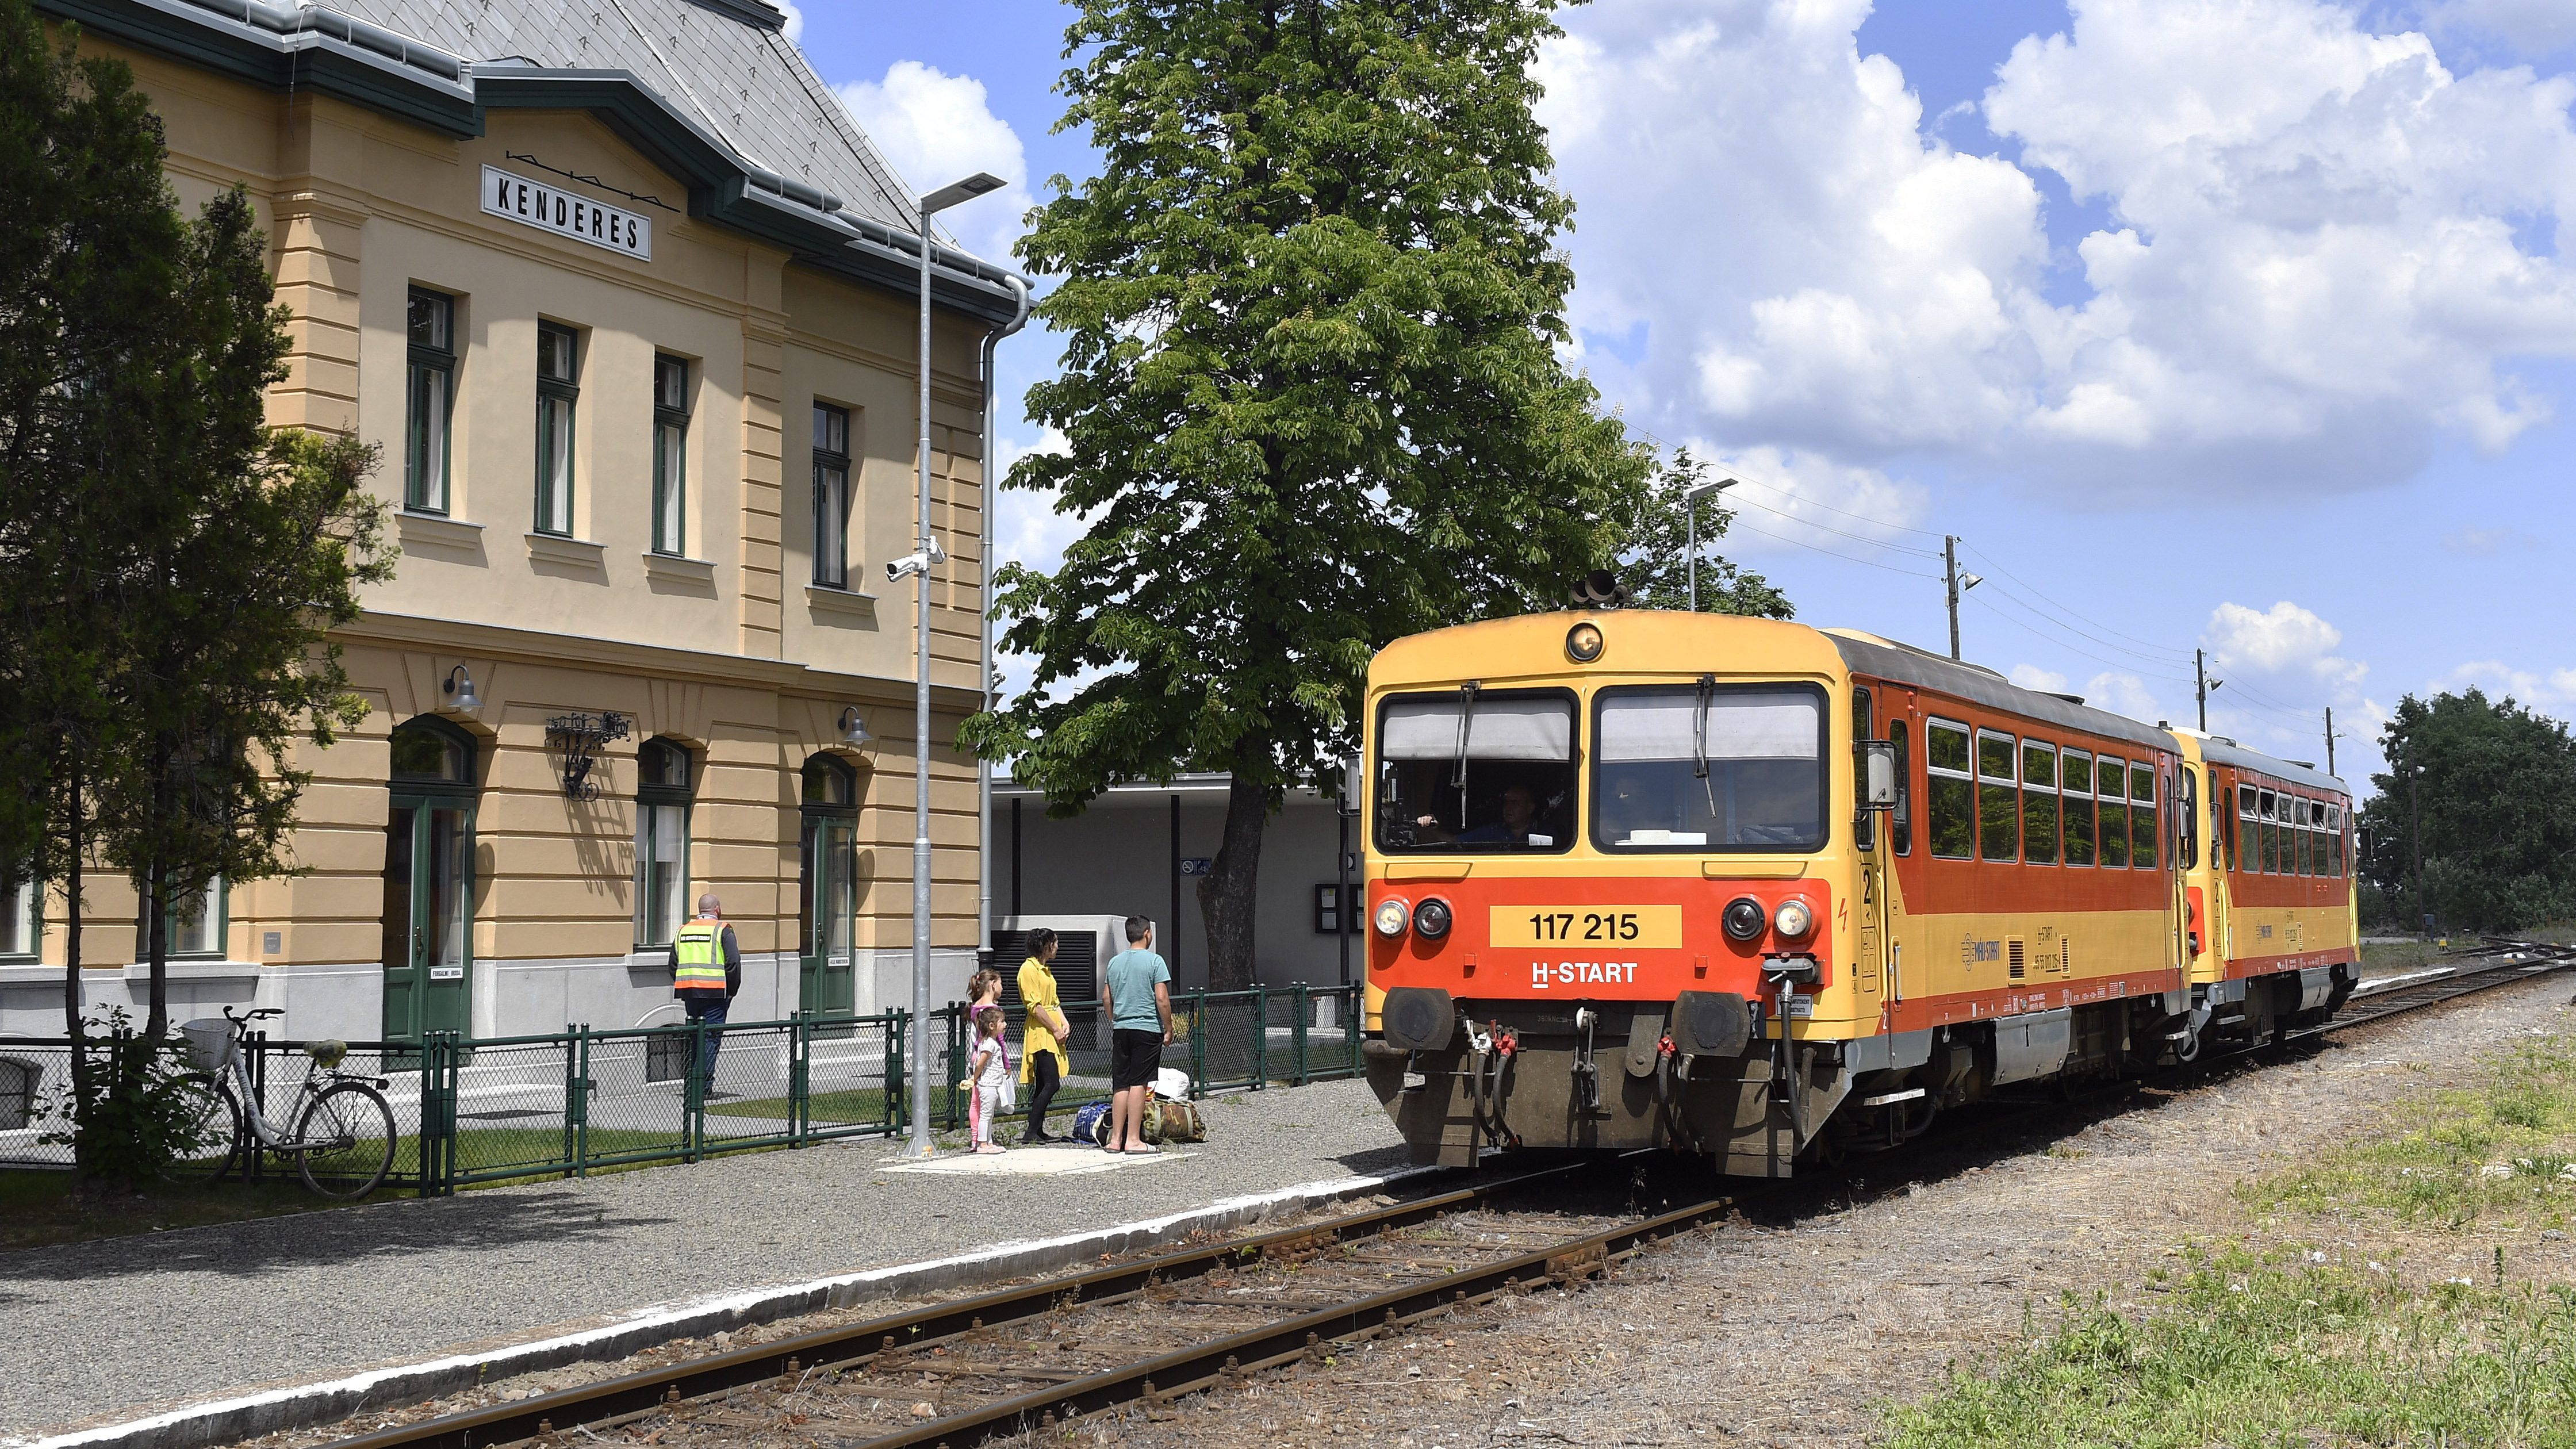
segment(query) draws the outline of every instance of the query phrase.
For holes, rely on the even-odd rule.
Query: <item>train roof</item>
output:
[[[2349,785],[2339,778],[2306,765],[2262,754],[2221,737],[2201,735],[2202,755],[2209,762],[2252,771],[2291,783],[2348,796],[2352,793]]]
[[[1910,683],[1947,693],[1981,705],[2067,728],[2169,751],[2177,748],[2170,731],[2084,704],[2067,696],[2020,687],[1988,668],[1953,660],[1857,630],[1824,629],[1850,670],[1878,678]]]

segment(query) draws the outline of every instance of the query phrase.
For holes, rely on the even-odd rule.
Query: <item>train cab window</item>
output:
[[[1931,854],[1940,859],[1971,859],[1975,852],[1975,818],[1970,733],[1966,726],[1935,719],[1926,723],[1926,768]]]
[[[1811,850],[1824,846],[1827,830],[1826,713],[1822,691],[1806,687],[1718,685],[1705,681],[1695,687],[1604,690],[1597,699],[1594,750],[1594,844],[1601,849],[1619,851]]]
[[[1572,846],[1576,773],[1574,750],[1574,701],[1565,693],[1482,694],[1463,690],[1395,697],[1383,704],[1378,727],[1378,773],[1375,785],[1375,831],[1379,849],[1392,853],[1438,853],[1569,850]]]
[[[2022,801],[2024,858],[2033,864],[2052,864],[2057,861],[2059,840],[2056,754],[2053,746],[2042,742],[2025,740],[2022,746],[2022,770],[2024,789]]]
[[[2134,762],[2129,766],[2131,840],[2130,865],[2139,869],[2155,869],[2159,862],[2159,836],[2162,817],[2157,805],[2157,773],[2153,763]]]
[[[2129,863],[2129,811],[2126,801],[2126,762],[2112,757],[2098,757],[2096,764],[2097,809],[2100,864],[2106,868],[2125,868]]]
[[[2264,790],[2258,793],[2258,813],[2260,817],[2262,840],[2262,872],[2268,874],[2279,874],[2281,869],[2280,834],[2278,823],[2278,798],[2274,791]]]
[[[2181,834],[2178,844],[2179,858],[2177,863],[2182,869],[2190,870],[2198,868],[2200,858],[2199,775],[2187,765],[2178,769],[2177,780],[2179,799],[2176,817],[2181,823]]]
[[[2089,753],[2068,749],[2060,752],[2059,764],[2064,863],[2069,866],[2090,867],[2096,863],[2096,819],[2094,805],[2094,759]]]
[[[2018,861],[2020,804],[2014,736],[1980,730],[1978,736],[1978,805],[1981,858],[1992,863]]]

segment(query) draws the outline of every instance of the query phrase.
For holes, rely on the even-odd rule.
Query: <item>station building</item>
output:
[[[378,442],[400,565],[337,642],[371,714],[353,736],[300,762],[315,772],[294,844],[301,875],[218,888],[175,920],[171,997],[179,1020],[229,1004],[285,1007],[284,1035],[403,1039],[442,1029],[483,1037],[668,1019],[667,941],[701,890],[719,893],[746,957],[736,1020],[909,1000],[915,640],[913,586],[887,587],[884,563],[914,549],[918,243],[913,200],[759,0],[336,0],[333,7],[254,0],[38,0],[49,18],[78,23],[80,50],[126,60],[167,125],[169,181],[191,209],[227,187],[246,187],[266,227],[294,349],[270,419]],[[953,743],[977,683],[984,530],[984,348],[1023,313],[1017,279],[942,243],[934,253],[932,516],[949,559],[931,574],[936,953],[943,999],[964,983],[979,936],[975,769]],[[19,882],[0,933],[0,1034],[59,1034],[66,962],[60,893]],[[133,893],[109,872],[91,875],[81,978],[93,1011],[147,1001]]]

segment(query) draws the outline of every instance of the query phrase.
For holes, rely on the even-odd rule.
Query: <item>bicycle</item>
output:
[[[222,1178],[238,1161],[263,1151],[293,1158],[306,1187],[321,1197],[359,1199],[380,1186],[392,1168],[397,1142],[392,1112],[382,1092],[384,1079],[338,1070],[349,1049],[343,1041],[316,1041],[303,1046],[314,1066],[297,1093],[292,1133],[283,1133],[263,1113],[251,1081],[245,1044],[250,1023],[284,1014],[280,1009],[262,1008],[238,1016],[226,1005],[221,1020],[203,1019],[182,1024],[192,1070],[182,1080],[194,1089],[192,1143],[218,1153],[176,1161],[164,1174],[176,1181],[211,1183]]]

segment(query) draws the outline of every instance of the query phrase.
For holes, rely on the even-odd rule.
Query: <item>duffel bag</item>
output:
[[[1143,1135],[1150,1144],[1202,1143],[1205,1138],[1204,1120],[1196,1104],[1187,1101],[1155,1097],[1148,1100],[1144,1109]]]

